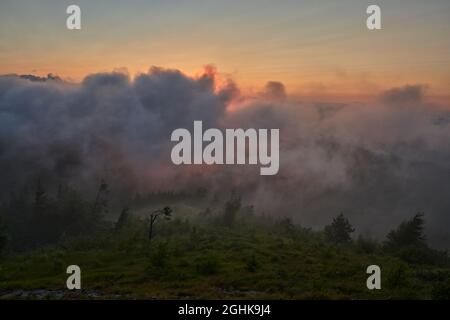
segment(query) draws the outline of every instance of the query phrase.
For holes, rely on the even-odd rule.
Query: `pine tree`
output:
[[[104,217],[104,215],[108,213],[108,203],[109,187],[105,180],[102,179],[98,188],[96,196],[92,207],[90,219],[90,225],[92,230],[99,228]]]
[[[423,213],[418,213],[410,220],[401,223],[396,229],[391,231],[387,236],[386,246],[391,249],[416,246],[416,247],[425,246],[426,244],[426,239],[424,233],[424,226],[425,222]]]
[[[34,202],[33,207],[34,211],[33,213],[35,218],[40,219],[44,213],[47,203],[47,196],[40,179],[38,179],[35,194]]]
[[[325,235],[328,241],[335,244],[342,244],[351,242],[351,235],[355,230],[349,222],[342,213],[335,218],[334,217],[332,224],[325,227],[324,232],[325,230]]]
[[[224,225],[228,227],[232,227],[234,224],[238,213],[241,207],[241,200],[240,196],[238,196],[236,192],[232,191],[231,197],[225,204],[225,208],[223,216],[224,224]]]
[[[116,232],[123,230],[124,227],[128,224],[130,216],[129,209],[128,207],[124,207],[122,210],[118,220],[117,221],[115,225],[115,228]]]

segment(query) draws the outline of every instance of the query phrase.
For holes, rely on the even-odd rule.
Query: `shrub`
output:
[[[255,256],[256,255],[252,255],[247,259],[246,264],[246,270],[249,272],[256,272],[260,265]]]
[[[450,281],[445,281],[447,282],[441,282],[433,286],[432,293],[431,291],[432,299],[437,300],[450,300]]]
[[[437,251],[426,246],[414,247],[416,246],[409,246],[403,248],[397,249],[394,253],[394,255],[411,264],[421,264],[436,265],[443,266],[448,265],[448,256],[446,252]]]
[[[394,265],[389,271],[387,275],[387,283],[390,288],[404,288],[408,283],[409,278],[407,274],[407,266],[402,263],[401,263]]]
[[[196,267],[198,273],[202,275],[213,275],[218,273],[219,269],[219,261],[217,257],[215,255],[209,254],[204,257],[197,262]]]
[[[357,240],[356,245],[358,251],[363,253],[370,254],[374,253],[377,249],[378,248],[378,244],[377,241],[369,238],[366,238],[361,235],[359,235]]]
[[[167,267],[168,263],[169,254],[168,253],[167,243],[166,243],[160,242],[162,243],[159,243],[156,249],[151,256],[151,265],[155,268],[159,269],[163,269]]]

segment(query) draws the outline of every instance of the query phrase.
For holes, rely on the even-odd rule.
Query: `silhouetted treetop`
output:
[[[389,248],[398,248],[410,246],[426,246],[426,241],[425,243],[426,238],[424,234],[424,228],[425,222],[423,213],[418,213],[410,220],[405,221],[400,224],[397,228],[393,230],[387,235],[387,239],[386,244]]]
[[[336,217],[330,225],[326,226],[324,230],[326,238],[329,242],[336,244],[342,244],[347,243],[351,241],[351,235],[355,230],[349,222],[342,213]]]

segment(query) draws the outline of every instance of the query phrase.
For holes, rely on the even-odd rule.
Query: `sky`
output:
[[[213,64],[222,73],[234,79],[245,92],[257,91],[268,81],[281,81],[290,94],[308,96],[359,96],[374,95],[390,88],[407,84],[426,85],[430,96],[448,101],[450,78],[450,0],[380,0],[376,1],[354,0],[282,0],[278,1],[260,0],[133,0],[129,1],[107,0],[86,1],[24,0],[0,0],[0,74],[14,73],[44,75],[52,73],[71,81],[80,82],[86,75],[126,68],[131,75],[146,71],[153,66],[180,70],[189,75],[198,74],[205,65]],[[382,31],[369,31],[366,27],[366,9],[369,4],[378,4],[382,11]],[[66,29],[66,7],[71,4],[80,5],[82,13],[82,30],[72,31]]]

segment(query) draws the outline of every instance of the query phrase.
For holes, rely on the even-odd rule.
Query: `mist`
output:
[[[213,193],[227,194],[233,189],[238,191],[246,203],[253,204],[258,213],[290,217],[300,224],[314,228],[321,228],[342,211],[361,233],[381,238],[397,224],[418,212],[426,213],[428,235],[431,242],[440,247],[449,246],[450,200],[447,193],[450,188],[450,112],[426,101],[427,86],[406,83],[404,87],[390,89],[369,102],[329,103],[317,102],[313,103],[291,98],[282,82],[269,81],[263,91],[253,97],[242,94],[232,79],[223,78],[211,67],[206,68],[203,75],[196,77],[188,76],[179,71],[152,67],[148,73],[138,75],[133,79],[124,73],[115,72],[89,75],[79,84],[69,83],[53,76],[45,77],[7,75],[0,78],[0,198],[5,198],[13,190],[21,188],[38,178],[51,189],[63,182],[76,186],[87,193],[92,191],[101,179],[107,180],[118,199],[125,199],[138,192],[161,190],[183,191],[204,186]],[[204,128],[231,128],[280,129],[280,170],[276,176],[261,176],[255,166],[178,166],[171,164],[170,153],[173,144],[170,140],[171,132],[178,128],[191,128],[195,120],[202,120]]]

